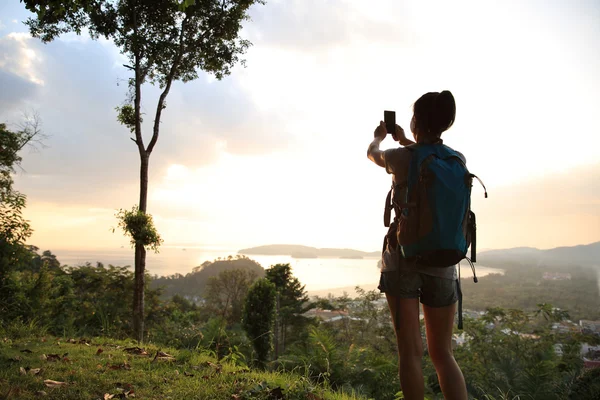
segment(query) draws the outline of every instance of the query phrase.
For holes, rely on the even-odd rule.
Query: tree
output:
[[[275,284],[278,296],[277,319],[279,327],[275,333],[276,353],[276,357],[285,350],[287,345],[295,338],[287,336],[304,332],[304,328],[308,320],[301,315],[308,310],[308,303],[309,299],[304,287],[297,278],[293,276],[290,264],[277,264],[266,270],[266,278],[270,281]]]
[[[23,216],[23,211],[26,205],[26,196],[13,189],[13,175],[20,166],[22,159],[19,153],[25,146],[34,144],[43,138],[40,128],[40,119],[36,114],[31,117],[26,115],[24,121],[16,131],[9,130],[5,124],[0,124],[0,317],[6,316],[9,308],[17,304],[13,295],[13,287],[10,276],[12,271],[16,269],[18,265],[31,259],[32,253],[25,247],[25,241],[32,235],[32,229],[29,223]]]
[[[219,313],[222,318],[230,324],[238,322],[241,320],[244,301],[250,287],[257,277],[257,274],[252,271],[236,269],[222,271],[218,276],[209,278],[205,297],[207,306],[215,313]]]
[[[263,278],[256,281],[250,289],[245,301],[243,313],[243,328],[251,341],[256,352],[259,365],[264,366],[268,358],[268,354],[272,348],[273,328],[275,313],[276,286],[268,280]]]
[[[48,43],[63,33],[72,32],[80,34],[84,27],[88,29],[92,38],[96,39],[102,36],[113,41],[130,62],[124,66],[134,74],[129,80],[129,94],[124,105],[117,108],[119,121],[135,135],[131,139],[137,147],[140,159],[140,188],[138,209],[140,213],[147,213],[148,174],[150,157],[159,137],[161,117],[173,82],[179,80],[186,82],[198,78],[198,68],[213,74],[218,80],[231,73],[232,66],[241,61],[240,57],[251,43],[238,37],[242,21],[247,20],[249,7],[256,3],[264,4],[262,0],[71,0],[23,0],[28,10],[36,13],[36,18],[31,18],[27,21],[31,34]],[[135,241],[135,282],[133,306],[135,335],[139,342],[143,340],[144,324],[144,280],[146,249],[142,242]],[[145,83],[158,84],[162,91],[156,105],[151,138],[146,146],[142,132],[142,87]]]

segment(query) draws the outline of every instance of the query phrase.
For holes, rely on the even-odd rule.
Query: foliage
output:
[[[130,237],[130,242],[133,248],[137,243],[142,246],[147,247],[158,253],[158,249],[163,242],[155,226],[154,225],[152,216],[140,210],[138,206],[134,206],[131,211],[121,209],[117,212],[116,216],[118,220],[118,225],[126,235]]]
[[[539,312],[528,313],[515,309],[506,310],[499,308],[490,309],[480,320],[469,320],[465,322],[466,344],[455,349],[455,356],[464,373],[469,391],[476,396],[493,398],[497,395],[504,399],[507,395],[531,399],[561,399],[568,398],[573,378],[581,374],[583,365],[579,355],[580,343],[586,339],[572,333],[559,333],[548,326],[555,318],[546,319],[541,315],[550,310],[547,305],[540,304]],[[562,355],[556,352],[555,345],[561,345]],[[562,313],[554,313],[555,317],[562,318]]]
[[[265,277],[275,285],[279,298],[276,318],[279,320],[279,332],[275,332],[276,338],[276,344],[280,345],[278,350],[284,351],[287,346],[295,341],[305,339],[303,332],[306,332],[306,327],[309,321],[302,314],[309,310],[308,303],[309,300],[304,287],[297,278],[293,276],[290,264],[276,264],[267,269]]]
[[[149,327],[148,334],[148,342],[157,343],[177,348],[193,349],[199,346],[203,339],[201,316],[199,308],[192,302],[180,296],[176,295],[170,299],[162,302],[159,301],[159,305],[153,308],[153,311],[148,313],[147,322]]]
[[[307,339],[290,344],[276,362],[268,363],[272,345],[276,286],[264,278],[254,283],[244,303],[242,326],[214,315],[215,307],[201,301],[196,303],[181,295],[162,300],[161,288],[146,290],[146,318],[147,337],[152,346],[172,346],[183,351],[178,353],[178,368],[201,353],[219,361],[243,367],[256,360],[258,365],[275,367],[284,372],[302,373],[295,384],[255,381],[249,382],[236,394],[266,398],[280,386],[286,395],[301,387],[302,398],[320,387],[329,387],[360,398],[395,399],[399,388],[395,339],[388,310],[379,293],[358,288],[354,299],[347,295],[317,299],[313,305],[348,311],[348,315],[338,320],[327,321],[309,320],[300,334]],[[597,397],[597,372],[584,371],[580,352],[582,342],[595,343],[593,338],[578,332],[561,333],[552,324],[564,323],[569,314],[546,303],[540,303],[536,310],[528,312],[517,309],[491,308],[479,318],[465,320],[464,344],[456,347],[455,356],[465,375],[470,395],[478,399],[584,399]],[[77,267],[63,267],[50,251],[39,252],[36,247],[26,247],[27,253],[10,272],[14,305],[0,320],[0,338],[7,343],[30,340],[40,333],[65,338],[101,336],[119,338],[131,337],[131,320],[127,305],[132,295],[133,275],[129,268],[88,264]],[[426,354],[423,363],[427,398],[440,398],[441,392],[431,360]],[[219,268],[210,263],[196,270],[196,274],[207,268],[215,272],[244,260],[217,260]],[[19,381],[16,386],[31,389],[36,381]],[[15,377],[5,378],[0,365],[0,385]],[[147,373],[159,367],[151,363]],[[223,269],[229,273],[236,269]],[[7,361],[0,357],[0,364]]]
[[[15,194],[12,187],[13,181],[12,175],[21,164],[22,158],[18,153],[27,145],[35,148],[35,144],[43,146],[41,142],[46,136],[41,132],[41,120],[37,114],[29,115],[25,113],[23,122],[19,124],[18,130],[9,130],[5,123],[0,123],[0,203],[5,201],[5,196]]]
[[[569,393],[569,400],[588,399],[596,399],[600,398],[600,368],[595,368],[584,372],[574,381]]]
[[[243,327],[252,343],[256,353],[256,358],[259,365],[264,366],[267,361],[269,353],[272,349],[273,327],[275,312],[276,290],[275,285],[265,278],[256,281],[250,289],[245,301],[243,312]]]
[[[120,107],[116,107],[115,110],[117,113],[117,118],[118,122],[127,127],[133,133],[135,133],[136,120],[135,111],[134,107],[130,104],[126,104]],[[141,124],[143,120],[140,114],[139,121]]]
[[[236,269],[232,270],[225,270],[219,273],[219,275],[210,277],[207,283],[205,298],[205,304],[210,314],[215,315],[219,315],[230,325],[241,321],[244,300],[252,283],[257,279],[257,275],[254,271]]]
[[[37,116],[30,118],[26,116],[25,122],[21,124],[18,131],[8,130],[5,124],[0,124],[0,321],[7,320],[19,315],[19,310],[23,307],[16,299],[18,283],[13,272],[24,262],[28,261],[31,254],[25,245],[25,241],[30,237],[33,231],[29,222],[22,216],[26,205],[26,196],[13,189],[13,179],[12,175],[20,165],[22,159],[18,152],[26,146],[39,141],[40,137],[43,137],[39,128],[40,122]]]
[[[62,267],[54,255],[48,250],[39,255],[35,247],[27,249],[19,263],[12,269],[7,290],[11,297],[9,303],[0,308],[0,327],[8,327],[19,318],[25,325],[34,323],[45,328],[50,334],[60,335],[66,332],[83,335],[104,335],[116,337],[125,337],[131,334],[131,321],[129,309],[132,295],[133,273],[126,267],[103,266],[100,262],[96,267],[89,264],[77,267]],[[153,314],[160,307],[156,304],[161,290],[145,288],[148,300],[146,313]],[[162,322],[150,318],[149,330]]]
[[[352,310],[352,319],[347,317],[337,321],[322,322],[318,325],[308,327],[309,335],[306,341],[294,344],[279,360],[279,366],[285,370],[306,369],[309,376],[314,380],[327,383],[332,387],[346,392],[351,391],[370,398],[381,399],[394,399],[399,388],[398,371],[394,336],[388,310],[377,307],[376,302],[382,295],[373,291],[367,291],[357,288],[357,296],[354,300],[346,294],[339,297],[317,298],[316,303],[323,307],[336,310]]]

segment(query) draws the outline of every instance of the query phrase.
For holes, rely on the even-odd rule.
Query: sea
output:
[[[316,295],[325,296],[329,293],[336,296],[346,292],[350,295],[354,294],[354,289],[357,285],[366,290],[372,290],[376,288],[379,280],[378,258],[347,259],[343,258],[294,258],[290,256],[248,255],[248,257],[256,261],[264,268],[281,263],[290,263],[294,276],[298,278],[310,295]],[[187,275],[195,267],[206,261],[212,261],[222,258],[234,257],[238,254],[237,250],[174,247],[163,246],[158,254],[147,251],[146,269],[150,275],[163,276],[178,274]],[[134,267],[134,253],[132,248],[124,248],[79,250],[59,249],[53,251],[62,265],[79,266],[88,263],[94,265],[98,262],[108,265]],[[476,265],[477,276],[481,277],[493,273],[503,274],[505,270]],[[463,280],[473,276],[471,268],[466,263],[460,267]]]

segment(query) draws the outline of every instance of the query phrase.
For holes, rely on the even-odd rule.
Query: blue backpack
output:
[[[390,229],[396,232],[395,244],[405,259],[415,260],[418,265],[444,268],[453,266],[465,259],[471,262],[476,262],[476,223],[475,214],[470,210],[472,185],[474,177],[485,187],[477,177],[469,172],[464,161],[457,152],[442,144],[414,144],[405,148],[412,152],[405,195],[402,199],[395,193],[401,193],[400,187],[393,187],[386,200],[386,212],[384,216],[385,225],[390,226],[389,222],[391,209],[395,209],[396,217]],[[467,258],[467,251],[471,246],[471,259]]]
[[[487,191],[479,178],[468,171],[464,161],[457,152],[442,144],[414,144],[405,148],[412,152],[406,187],[393,186],[387,196],[384,217],[384,225],[390,229],[384,239],[383,254],[389,249],[400,252],[405,259],[415,261],[416,265],[445,268],[454,266],[464,259],[468,261],[473,271],[473,280],[477,282],[474,265],[476,261],[476,218],[470,208],[472,183],[475,177],[483,187],[487,199]],[[458,328],[463,329],[462,308],[462,295],[459,267],[458,294]],[[390,225],[391,212],[394,208],[396,216]],[[470,246],[472,256],[467,259],[467,253]]]

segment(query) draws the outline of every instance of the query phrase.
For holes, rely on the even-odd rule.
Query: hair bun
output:
[[[438,94],[438,95],[436,100],[447,104],[451,102],[452,103],[454,103],[454,97],[450,91],[446,90],[443,91]]]
[[[437,95],[435,101],[435,107],[439,117],[438,122],[443,131],[449,128],[453,125],[455,119],[456,107],[455,101],[454,97],[450,91],[444,90]]]

